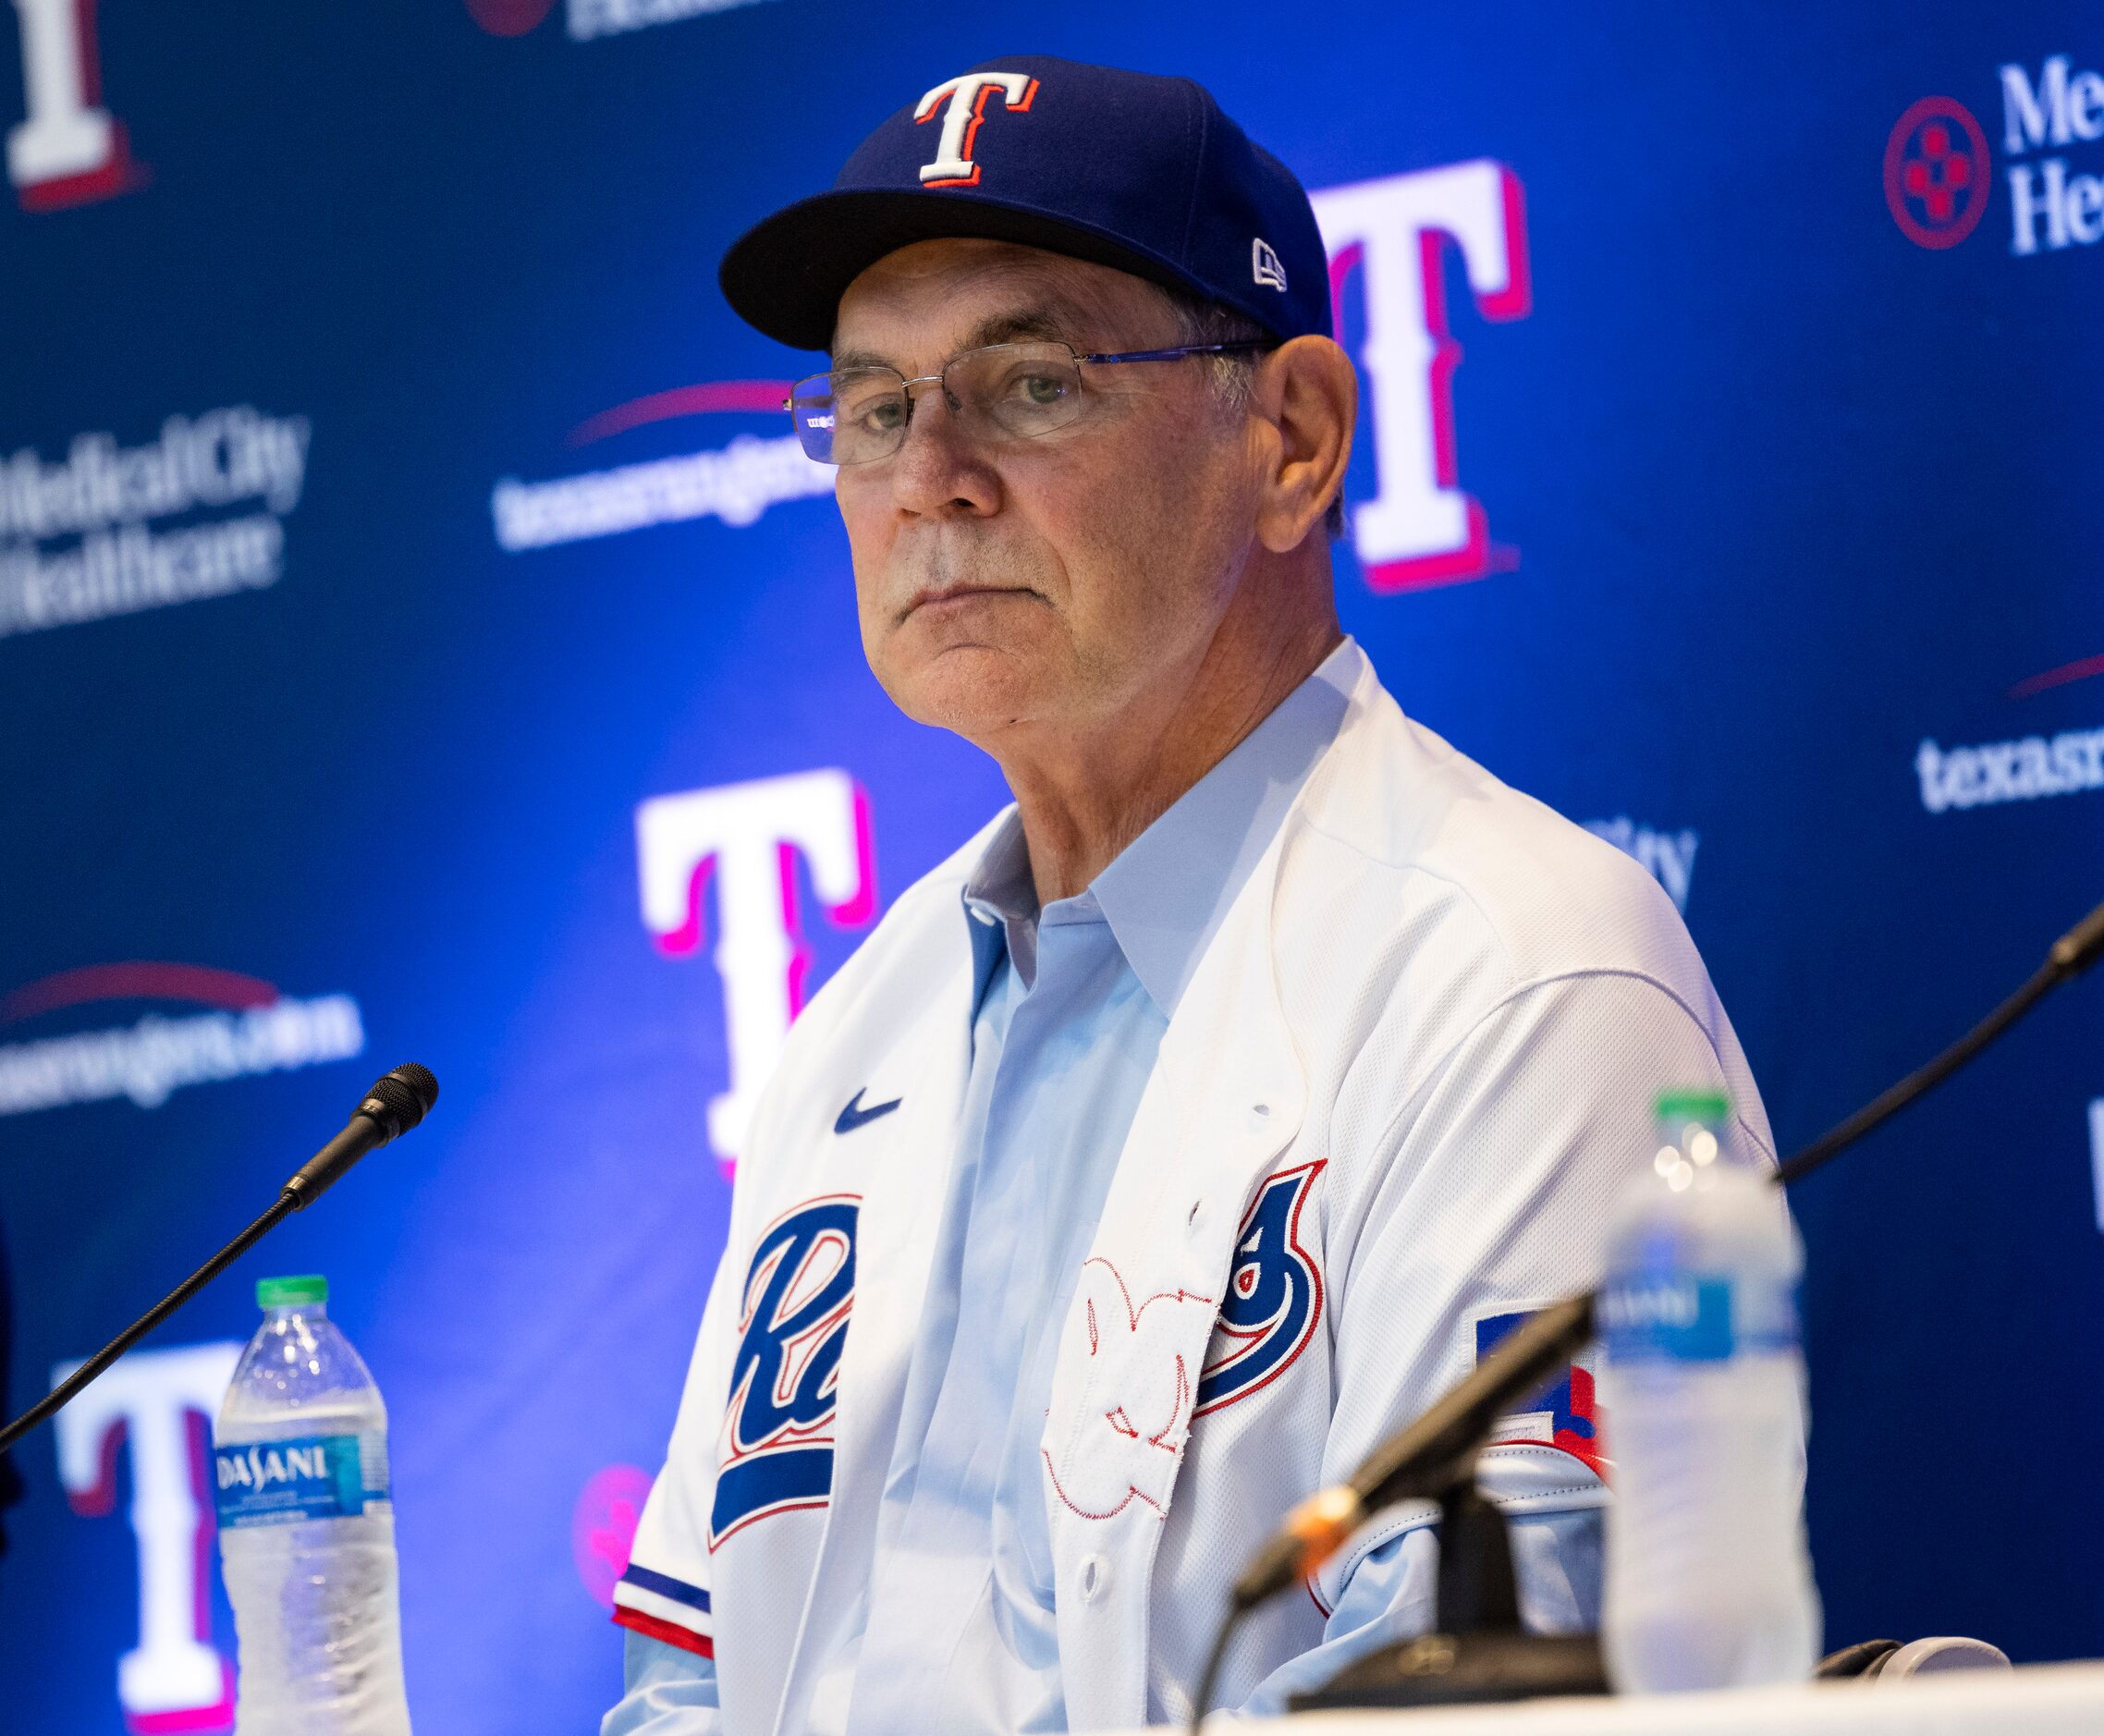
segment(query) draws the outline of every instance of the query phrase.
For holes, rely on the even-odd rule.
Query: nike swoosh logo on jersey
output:
[[[874,1106],[862,1106],[862,1100],[867,1086],[857,1092],[848,1105],[844,1106],[835,1123],[836,1134],[845,1134],[899,1107],[903,1097]]]

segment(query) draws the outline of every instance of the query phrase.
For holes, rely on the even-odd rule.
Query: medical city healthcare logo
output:
[[[1985,210],[1992,172],[1985,135],[1974,115],[1951,98],[1932,95],[1914,103],[1902,116],[1889,137],[1884,167],[1886,197],[1895,221],[1908,238],[1926,249],[1939,250],[1951,247],[1970,234]]]
[[[107,431],[77,434],[63,459],[47,462],[27,446],[0,460],[0,638],[272,586],[282,576],[287,519],[302,495],[311,429],[306,417],[275,416],[243,405],[166,418],[154,439],[124,446]],[[232,507],[221,516],[191,517]]]
[[[1686,828],[1671,831],[1633,822],[1626,814],[1609,820],[1584,821],[1584,828],[1635,860],[1661,885],[1683,917],[1686,912],[1694,862],[1701,838],[1695,831]]]
[[[2035,72],[2021,62],[1998,67],[2012,255],[2025,258],[2104,242],[2104,177],[2083,170],[2068,151],[2104,141],[2104,73],[2076,67],[2072,55],[2058,53],[2044,59]],[[1975,231],[1989,202],[1994,169],[1987,133],[1973,111],[1951,96],[1934,95],[1919,99],[1903,112],[1888,137],[1882,169],[1887,203],[1896,226],[1916,246],[1939,251],[1953,248]]]
[[[111,1005],[167,1004],[207,1009],[178,1014],[154,1009],[102,1028],[0,1042],[0,1117],[123,1098],[143,1110],[160,1107],[177,1089],[354,1058],[365,1048],[359,1003],[342,993],[304,999],[283,996],[272,984],[236,972],[187,963],[129,961],[80,968],[41,979],[0,997],[0,1030],[42,1022],[49,1016]]]

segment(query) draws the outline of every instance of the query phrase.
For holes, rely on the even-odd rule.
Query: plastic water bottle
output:
[[[1600,1294],[1601,1396],[1615,1498],[1608,1520],[1602,1642],[1610,1679],[1621,1692],[1686,1691],[1807,1680],[1816,1663],[1822,1622],[1802,1523],[1804,1379],[1794,1301],[1803,1252],[1785,1205],[1764,1170],[1735,1160],[1724,1148],[1729,1103],[1716,1093],[1685,1092],[1659,1098],[1654,1165],[1628,1191],[1612,1223],[1607,1278]]]
[[[214,1484],[225,1580],[236,1618],[239,1669],[236,1736],[410,1736],[400,1655],[396,1551],[387,1472],[385,1407],[365,1364],[325,1313],[326,1279],[302,1276],[262,1280],[256,1290],[265,1318],[239,1363],[215,1427]]]

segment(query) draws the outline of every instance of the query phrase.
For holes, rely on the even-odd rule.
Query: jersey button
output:
[[[1083,1559],[1080,1565],[1077,1577],[1080,1592],[1084,1602],[1094,1602],[1107,1590],[1111,1573],[1108,1559],[1100,1554],[1092,1554]]]

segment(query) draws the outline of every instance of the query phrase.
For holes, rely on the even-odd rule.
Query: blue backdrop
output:
[[[1004,797],[989,763],[895,715],[862,665],[838,519],[764,404],[806,361],[742,328],[715,293],[715,260],[747,221],[822,183],[875,119],[985,56],[1025,49],[1195,75],[1319,194],[1346,335],[1372,378],[1338,579],[1342,613],[1407,709],[1500,774],[1636,853],[1680,899],[1792,1148],[1969,1024],[2104,887],[2103,585],[2104,25],[2074,4],[1764,8],[1181,5],[924,9],[816,0],[448,0],[415,6],[18,0],[0,48],[9,185],[0,243],[0,1209],[17,1297],[11,1413],[250,1216],[389,1063],[427,1060],[446,1084],[435,1114],[148,1343],[93,1403],[25,1444],[0,1591],[0,1700],[23,1731],[223,1730],[231,1638],[197,1465],[198,1424],[265,1272],[321,1269],[391,1405],[410,1692],[420,1734],[587,1728],[617,1691],[618,1644],[603,1602],[664,1437],[723,1229],[740,1108],[801,992]],[[1978,1632],[2024,1659],[2102,1653],[2093,1562],[2104,1539],[2104,1265],[2092,1159],[2104,1136],[2098,984],[2071,991],[1942,1095],[1800,1191],[1813,1399],[1811,1528],[1830,1641]]]

